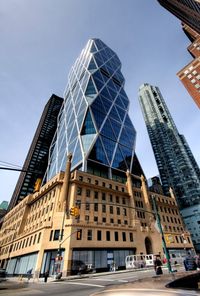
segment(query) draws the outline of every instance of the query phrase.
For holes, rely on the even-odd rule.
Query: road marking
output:
[[[92,278],[92,280],[104,281],[111,282],[117,281],[118,282],[129,282],[127,280],[121,279],[117,280],[119,279],[111,279],[97,278]]]
[[[98,287],[102,288],[106,286],[101,285],[91,284],[82,283],[74,282],[70,282],[68,281],[64,283],[68,284],[77,285],[89,286]]]

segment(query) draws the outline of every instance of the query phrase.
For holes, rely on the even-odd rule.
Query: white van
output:
[[[135,254],[137,255],[131,255],[127,256],[126,255],[125,262],[126,269],[141,268],[152,266],[153,266],[153,254],[143,255]]]

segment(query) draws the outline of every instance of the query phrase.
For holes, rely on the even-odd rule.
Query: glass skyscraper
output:
[[[128,115],[129,104],[129,100],[124,90],[124,78],[121,72],[121,62],[115,53],[99,39],[90,39],[73,66],[69,75],[68,84],[64,93],[64,103],[58,118],[58,127],[51,146],[48,167],[46,175],[47,181],[60,171],[65,170],[66,160],[67,154],[72,153],[72,170],[77,169],[101,176],[118,180],[123,180],[125,176],[124,172],[128,170],[132,172],[136,134],[135,129]]]
[[[168,196],[170,186],[174,190],[180,210],[188,209],[193,205],[200,214],[200,170],[190,149],[183,135],[179,134],[174,122],[167,107],[158,87],[152,86],[148,84],[143,84],[139,90],[139,99],[148,132],[157,164],[159,171],[162,183],[164,194]],[[192,235],[194,244],[200,243],[200,238],[199,225],[197,225],[198,231],[194,233],[191,228],[190,232],[195,235]],[[184,210],[184,218],[187,218],[187,210]],[[200,221],[196,221],[197,224],[200,224]]]

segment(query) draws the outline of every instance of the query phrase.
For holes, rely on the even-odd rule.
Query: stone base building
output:
[[[133,176],[128,171],[126,184],[107,179],[76,170],[70,174],[70,161],[67,161],[66,173],[62,172],[58,174],[35,193],[27,196],[9,212],[5,216],[0,235],[0,266],[7,269],[8,274],[21,275],[26,274],[30,269],[34,276],[38,277],[48,271],[50,276],[62,271],[63,275],[75,273],[80,269],[82,265],[92,266],[98,271],[109,270],[110,266],[114,261],[119,270],[125,268],[125,257],[130,254],[163,254],[161,235],[158,231],[152,211],[151,195],[155,195],[168,249],[172,252],[184,252],[184,250],[193,248],[189,233],[185,231],[173,193],[168,197],[148,191],[144,177]],[[78,207],[79,217],[70,216]]]

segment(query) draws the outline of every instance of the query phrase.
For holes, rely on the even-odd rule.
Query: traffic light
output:
[[[81,240],[82,236],[82,231],[83,230],[79,229],[77,231],[77,240]]]
[[[72,207],[70,210],[70,215],[73,216],[78,217],[79,215],[79,208],[75,207]]]
[[[41,186],[42,180],[41,178],[37,178],[35,183],[34,186],[34,192],[38,192],[39,191]]]

